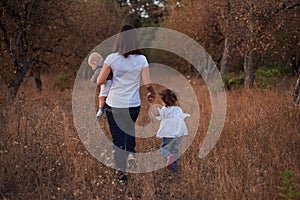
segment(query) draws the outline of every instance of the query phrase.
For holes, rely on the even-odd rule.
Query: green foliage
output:
[[[280,72],[275,68],[271,68],[261,67],[263,68],[258,68],[256,72],[256,81],[258,88],[263,89],[264,89],[268,86],[276,82],[277,78],[280,74]]]
[[[239,88],[243,86],[244,82],[244,73],[240,72],[239,74],[233,73],[227,73],[223,75],[222,76],[223,81],[225,88],[229,89],[234,88]]]
[[[59,74],[54,80],[52,84],[52,85],[54,88],[58,88],[61,92],[62,91],[66,89],[70,88],[70,83],[73,76],[73,72],[72,71],[68,71],[70,72],[67,72],[63,74]]]
[[[269,69],[267,68],[262,67],[264,68],[260,68],[257,70],[257,74],[262,77],[268,77],[277,76],[281,75],[278,69],[274,68]]]
[[[299,198],[300,196],[300,192],[299,183],[296,182],[294,177],[292,177],[293,171],[289,170],[285,170],[281,172],[282,181],[280,186],[277,186],[277,188],[280,192],[279,193],[279,197],[283,199],[291,200],[295,200]]]
[[[264,89],[269,86],[274,85],[279,81],[279,78],[290,73],[290,69],[286,67],[282,64],[278,64],[274,66],[273,64],[270,64],[263,67],[258,68],[256,72],[256,80],[255,80],[258,87],[258,88],[263,89]]]
[[[267,88],[269,86],[276,85],[282,77],[287,75],[291,73],[290,69],[283,64],[281,63],[276,63],[270,62],[270,63],[258,68],[256,72],[255,82],[258,88],[263,89]],[[239,88],[243,86],[244,84],[244,78],[245,78],[244,74],[245,73],[241,72],[232,72],[226,73],[222,75],[223,82],[226,89]],[[239,71],[239,70],[236,69],[235,71]]]

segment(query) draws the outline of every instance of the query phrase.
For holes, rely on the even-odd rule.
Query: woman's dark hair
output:
[[[140,48],[140,44],[137,32],[135,28],[131,25],[126,24],[128,25],[123,25],[117,37],[114,47],[114,52],[118,52],[126,58],[130,55],[132,54],[135,55],[142,55],[143,53],[141,49]]]
[[[161,91],[159,94],[162,100],[166,105],[166,107],[171,106],[179,106],[179,104],[178,99],[176,95],[173,91],[169,89],[164,89],[166,90]]]

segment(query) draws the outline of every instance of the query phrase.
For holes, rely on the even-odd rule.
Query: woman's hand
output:
[[[155,98],[155,97],[150,91],[147,95],[147,98],[148,102],[152,104],[153,102],[154,104]]]

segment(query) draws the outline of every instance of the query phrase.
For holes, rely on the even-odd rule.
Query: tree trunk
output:
[[[226,5],[224,9],[224,16],[226,16],[225,24],[226,30],[224,46],[224,49],[220,65],[220,70],[221,74],[223,74],[227,72],[227,68],[230,57],[229,54],[230,56],[229,38],[231,34],[231,26],[230,28],[232,18],[231,7],[231,2],[232,1],[228,0],[226,1]]]
[[[299,104],[300,102],[300,74],[296,82],[295,88],[293,94],[293,99],[296,104]]]
[[[249,88],[253,88],[254,84],[255,76],[255,71],[253,59],[253,54],[248,52],[246,49],[244,57],[244,68],[245,78],[244,83],[245,87]]]
[[[221,74],[223,74],[227,72],[227,67],[229,59],[229,52],[230,54],[229,50],[230,51],[228,43],[228,37],[226,37],[225,40],[224,49],[221,62],[221,66],[220,68]]]
[[[22,59],[21,66],[24,66],[19,68],[21,68],[20,70],[16,72],[14,79],[12,80],[8,89],[7,96],[6,94],[6,99],[7,101],[11,101],[14,100],[22,82],[25,75],[29,68],[29,64],[30,65],[25,55],[23,55],[21,59]]]

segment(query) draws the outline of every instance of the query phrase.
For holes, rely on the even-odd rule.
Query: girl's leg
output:
[[[174,138],[174,139],[172,143],[171,152],[175,157],[175,161],[173,167],[173,169],[171,170],[176,171],[177,169],[177,165],[178,165],[177,161],[179,157],[179,152],[180,146],[182,142],[182,137],[178,137]]]
[[[172,144],[169,143],[171,143],[173,138],[163,138],[162,141],[162,145],[160,149],[160,153],[164,156],[163,157],[167,158],[169,154],[170,155],[171,153],[171,148]]]
[[[172,152],[172,147],[175,139],[173,138],[163,138],[163,143],[161,148],[161,152],[162,154],[166,159],[166,165],[167,169],[172,170],[174,165],[174,163],[175,159],[176,161],[175,156]]]

